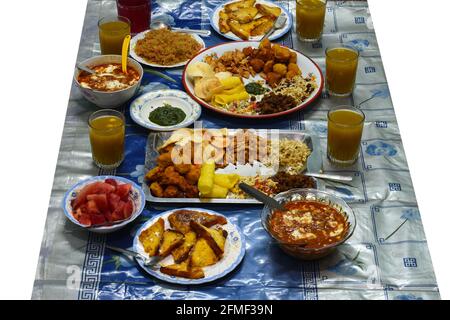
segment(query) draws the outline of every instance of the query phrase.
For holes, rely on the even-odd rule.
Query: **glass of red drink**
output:
[[[151,6],[151,0],[116,0],[117,4],[118,15],[123,16],[127,18],[131,21],[131,34],[134,35],[145,30],[149,29],[150,24]]]

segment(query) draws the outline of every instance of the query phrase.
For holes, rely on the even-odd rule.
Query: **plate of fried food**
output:
[[[290,30],[292,26],[292,16],[284,7],[271,1],[261,0],[241,0],[239,1],[226,1],[215,8],[210,15],[210,22],[215,31],[227,38],[233,40],[259,40],[273,27],[275,22],[280,15],[284,15],[287,21],[283,27],[275,31],[268,39],[272,40],[280,38]]]
[[[161,280],[172,283],[185,285],[200,284],[213,281],[224,276],[236,268],[243,259],[245,252],[245,239],[239,227],[232,223],[224,216],[214,211],[198,208],[182,208],[164,212],[148,221],[137,231],[133,244],[133,250],[145,256],[152,257],[157,257],[158,262],[147,267],[141,259],[136,259],[141,267],[151,275]]]
[[[178,31],[173,31],[163,28],[164,29],[147,30],[137,34],[131,39],[130,46],[130,56],[142,64],[153,67],[168,68],[173,68],[183,66],[194,56],[200,51],[205,48],[205,43],[197,34],[189,34]]]
[[[272,133],[265,130],[235,129],[195,129],[184,128],[171,132],[150,133],[147,141],[145,165],[146,174],[142,187],[148,201],[156,203],[260,203],[240,190],[239,183],[244,182],[271,196],[293,188],[321,188],[316,179],[303,175],[304,172],[320,172],[322,165],[322,158],[317,138],[305,132],[284,130],[277,130]]]
[[[243,118],[272,118],[288,114],[297,111],[306,107],[319,97],[323,87],[324,81],[320,67],[310,58],[295,50],[273,43],[266,39],[260,42],[244,41],[226,43],[205,49],[189,61],[184,70],[182,80],[187,93],[195,100],[202,105],[217,112],[231,116]]]

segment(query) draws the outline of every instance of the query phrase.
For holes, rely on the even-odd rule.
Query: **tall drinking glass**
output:
[[[103,169],[114,169],[118,167],[123,160],[124,156],[125,124],[125,119],[122,113],[111,109],[105,109],[94,112],[89,118],[89,133],[93,160],[97,166]]]
[[[118,14],[127,18],[131,21],[131,34],[134,35],[145,30],[149,29],[151,16],[151,0],[116,0],[117,6]]]
[[[327,156],[331,163],[340,166],[348,166],[354,164],[357,160],[360,148],[360,144],[364,125],[365,116],[362,111],[352,106],[338,106],[329,110],[328,115],[328,131]]]
[[[130,21],[126,17],[118,16],[108,16],[100,19],[98,23],[100,44],[101,48],[101,52],[103,55],[108,54],[114,54],[121,55],[123,41],[126,36],[130,34]]]
[[[301,41],[312,42],[318,41],[321,37],[323,30],[326,8],[326,4],[327,0],[296,0],[296,28],[297,36]]]
[[[359,51],[351,47],[340,44],[331,46],[326,49],[326,86],[330,95],[339,96],[347,96],[351,94],[353,90],[356,78],[358,63]]]

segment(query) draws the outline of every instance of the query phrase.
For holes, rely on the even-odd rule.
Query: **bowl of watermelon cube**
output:
[[[73,223],[90,231],[98,233],[110,233],[119,230],[137,218],[143,211],[145,204],[145,196],[142,188],[132,181],[122,177],[112,176],[95,176],[82,181],[72,187],[65,195],[63,202],[63,209],[66,216]]]

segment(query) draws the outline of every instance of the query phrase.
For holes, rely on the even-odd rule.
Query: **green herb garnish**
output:
[[[173,106],[167,103],[164,103],[163,106],[159,107],[152,111],[149,115],[149,120],[152,122],[162,126],[171,126],[176,125],[182,122],[186,117],[185,112],[181,109]]]

